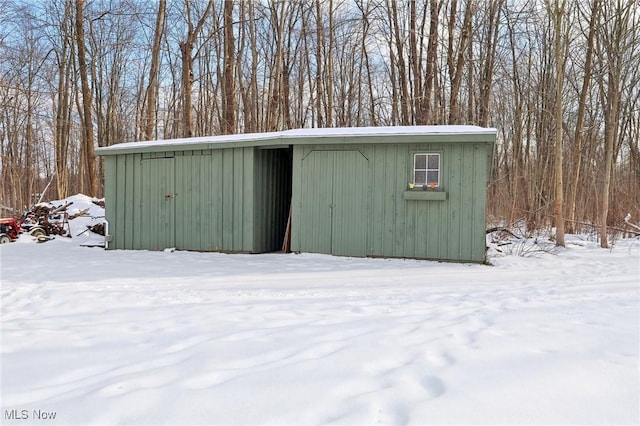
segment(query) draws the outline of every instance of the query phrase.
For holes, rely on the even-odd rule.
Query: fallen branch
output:
[[[68,203],[55,208],[48,213],[50,214],[54,214],[67,209],[69,206],[73,204],[73,202],[68,202]]]
[[[70,220],[72,220],[78,217],[84,216],[88,215],[89,211],[89,208],[86,208],[73,215],[71,215],[67,218]]]
[[[495,232],[503,232],[508,234],[514,237],[519,239],[521,237],[516,236],[513,232],[506,228],[502,227],[494,227],[486,230],[486,234],[489,234]]]
[[[631,216],[630,214],[627,214],[624,219],[624,223],[625,222],[627,226],[630,226],[640,232],[640,226],[638,226],[630,222]],[[634,231],[626,231],[628,232],[637,233]]]
[[[637,230],[630,230],[622,228],[616,226],[606,225],[607,229],[620,232],[626,232],[637,235],[640,235],[640,227],[633,224],[626,222]],[[564,219],[565,222],[569,222],[597,229],[601,228],[601,225],[595,224],[574,220]],[[553,218],[553,215],[545,215],[543,216]]]

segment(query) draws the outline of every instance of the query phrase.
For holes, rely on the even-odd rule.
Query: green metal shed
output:
[[[496,135],[496,129],[471,126],[408,126],[404,127],[301,129],[278,132],[125,143],[98,149],[96,153],[104,157],[106,218],[108,223],[108,248],[160,250],[171,247],[187,250],[258,253],[280,250],[290,222],[291,251],[353,256],[401,257],[480,262],[485,261],[485,220],[486,186],[491,174],[492,153]]]

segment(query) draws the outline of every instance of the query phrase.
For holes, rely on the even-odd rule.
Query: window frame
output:
[[[437,181],[434,188],[442,188],[442,153],[437,151],[417,151],[412,153],[411,158],[411,181],[415,188],[419,188],[423,189],[425,187],[430,188],[428,177],[429,172],[437,171]],[[425,161],[425,169],[416,169],[416,158],[421,155],[426,156]],[[429,168],[429,156],[437,156],[438,160],[438,165],[437,169]],[[425,173],[425,183],[416,184],[416,171],[423,172]]]

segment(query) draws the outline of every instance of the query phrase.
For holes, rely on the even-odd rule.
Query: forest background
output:
[[[637,224],[640,211],[640,0],[306,0],[302,1],[204,0],[0,0],[0,216],[17,215],[40,199],[60,199],[75,193],[102,196],[102,170],[93,148],[129,141],[239,133],[264,132],[294,128],[447,124],[470,124],[498,128],[488,207],[490,221],[508,226],[525,225],[529,231],[556,226],[559,238],[567,232],[592,231],[595,224],[619,225],[628,213]]]

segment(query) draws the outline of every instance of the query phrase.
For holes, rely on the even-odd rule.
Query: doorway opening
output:
[[[256,252],[270,252],[281,251],[286,248],[285,239],[289,237],[290,216],[292,184],[293,148],[290,146],[283,148],[260,148],[255,150],[255,159],[254,236],[254,246]]]

